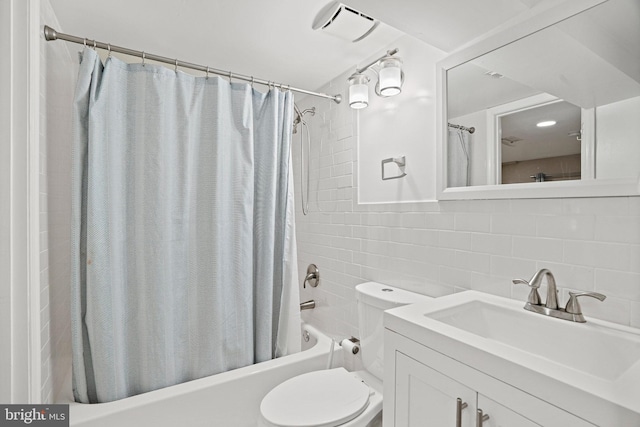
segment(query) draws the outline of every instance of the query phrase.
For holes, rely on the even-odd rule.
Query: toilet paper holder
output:
[[[360,341],[359,339],[352,336],[352,337],[345,339],[340,342],[340,344],[346,351],[350,351],[353,355],[357,354],[360,350],[359,345]]]

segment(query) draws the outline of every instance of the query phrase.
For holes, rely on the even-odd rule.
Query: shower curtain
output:
[[[295,242],[293,190],[290,156],[293,96],[275,89],[264,94],[245,84],[228,82],[218,77],[196,77],[157,65],[127,64],[112,57],[103,65],[95,50],[83,50],[74,106],[72,213],[72,303],[73,383],[75,399],[80,402],[106,402],[271,359],[300,349],[300,325]]]
[[[470,177],[469,138],[469,133],[460,129],[449,128],[447,143],[447,187],[462,187],[470,185]]]

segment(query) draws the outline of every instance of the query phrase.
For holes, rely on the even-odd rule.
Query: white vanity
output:
[[[543,426],[548,427],[589,426],[630,427],[640,426],[640,330],[592,319],[585,312],[587,323],[579,323],[553,318],[524,310],[522,302],[472,291],[467,291],[422,303],[386,311],[384,320],[385,330],[384,426],[389,427],[421,426],[446,427],[500,426],[513,427]]]

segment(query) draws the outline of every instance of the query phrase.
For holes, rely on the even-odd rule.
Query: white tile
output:
[[[633,300],[630,304],[630,326],[637,328],[640,328],[640,302],[633,302]]]
[[[563,240],[555,239],[513,236],[513,250],[512,255],[517,258],[522,258],[540,261],[561,262],[563,261]]]
[[[490,273],[495,276],[515,278],[525,278],[527,279],[535,273],[536,269],[536,263],[532,260],[526,260],[509,257],[495,256],[491,256],[490,260],[491,264]]]
[[[454,215],[450,213],[440,213],[430,212],[426,214],[425,219],[426,223],[425,224],[426,228],[432,229],[445,230],[454,230]]]
[[[640,302],[640,273],[634,273],[609,270],[595,269],[595,290],[608,296],[616,297]]]
[[[491,232],[494,234],[525,235],[534,236],[536,233],[536,218],[534,215],[520,214],[508,214],[499,213],[491,215]]]
[[[629,268],[630,262],[629,245],[609,243],[574,241],[565,241],[564,246],[564,261],[571,264],[625,271]]]
[[[640,244],[640,218],[636,216],[613,216],[601,215],[596,218],[595,229],[595,240],[607,242],[618,242]]]
[[[426,218],[424,213],[405,213],[400,215],[402,219],[402,226],[409,228],[425,228],[426,224]]]
[[[512,243],[513,237],[509,235],[501,235],[478,233],[472,233],[472,251],[477,252],[488,253],[494,255],[511,255],[512,251]]]
[[[438,237],[438,243],[439,247],[446,248],[465,250],[471,250],[471,242],[472,234],[467,232],[450,231],[444,230],[439,232]]]
[[[593,240],[594,234],[595,216],[579,215],[566,215],[562,216],[548,215],[541,215],[536,218],[537,230],[537,236],[544,237],[572,239],[575,240]]]
[[[490,271],[490,254],[477,253],[466,251],[455,251],[455,266],[459,268],[468,270],[468,271],[488,274]]]
[[[454,224],[455,230],[460,231],[485,232],[489,232],[491,228],[491,217],[489,214],[477,213],[456,213],[454,216],[455,226]]]
[[[511,212],[519,214],[542,214],[549,215],[562,213],[562,204],[556,199],[515,199],[511,201]]]
[[[448,267],[446,266],[440,266],[439,269],[440,281],[444,284],[461,287],[467,289],[471,289],[471,272],[466,270]]]
[[[640,273],[640,245],[629,245],[630,268],[629,269],[630,272]]]
[[[629,206],[629,198],[625,197],[596,197],[592,198],[572,198],[562,199],[561,201],[563,213],[573,215],[573,214],[582,215],[605,215],[615,213],[615,214],[624,215],[628,214]]]
[[[511,281],[508,279],[496,277],[488,274],[473,272],[471,282],[471,289],[482,292],[505,297],[510,297],[511,293]]]

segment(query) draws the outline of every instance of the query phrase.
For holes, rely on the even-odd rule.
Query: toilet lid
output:
[[[336,368],[331,370],[317,371],[297,376],[282,383],[270,391],[262,401],[260,408],[261,413],[265,420],[274,425],[285,427],[303,427],[307,426],[332,427],[348,422],[362,413],[368,405],[370,393],[369,387],[353,374],[342,368]]]

